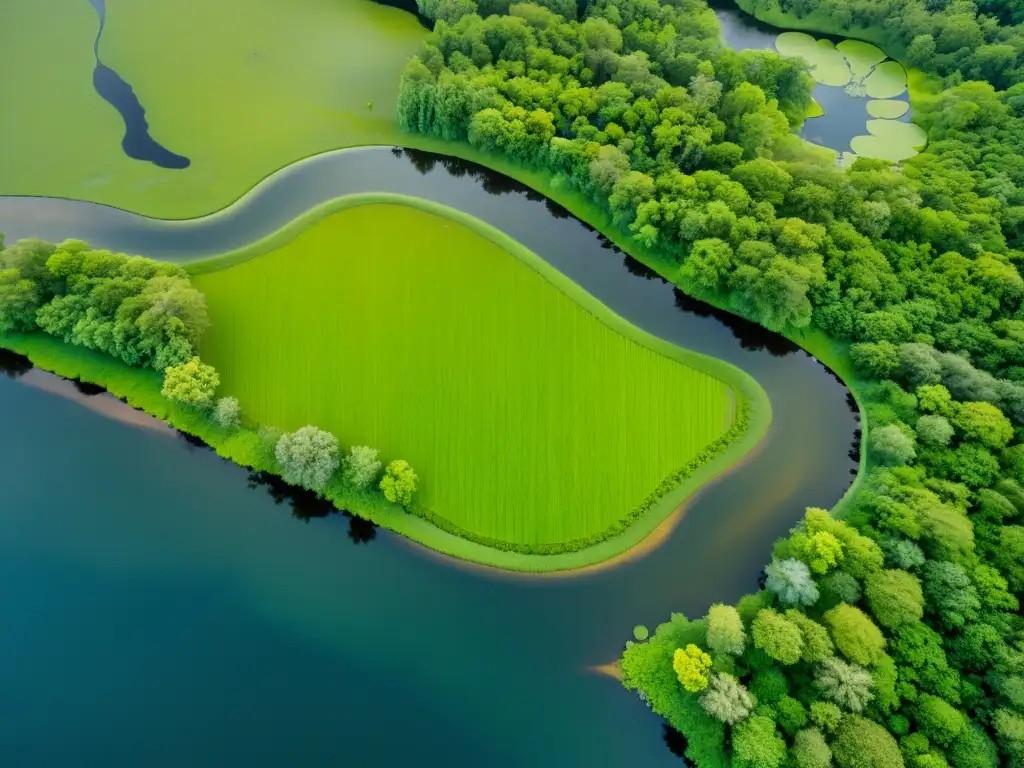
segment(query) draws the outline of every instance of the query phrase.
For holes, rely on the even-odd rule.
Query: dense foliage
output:
[[[164,369],[190,360],[208,323],[204,296],[193,288],[184,270],[177,265],[97,250],[80,241],[67,241],[57,245],[37,240],[22,240],[0,252],[0,333],[43,331],[70,343],[110,354],[130,365]]]
[[[643,643],[630,643],[621,663],[627,684],[686,735],[690,759],[702,766],[1024,766],[1024,649],[1018,603],[1024,587],[1024,284],[1017,270],[1024,227],[1024,88],[1016,86],[1020,65],[1016,8],[982,3],[1001,19],[985,18],[970,3],[899,0],[784,0],[780,10],[801,15],[822,10],[837,25],[878,26],[910,61],[946,78],[945,92],[917,106],[917,119],[929,131],[929,150],[900,167],[862,159],[844,171],[791,136],[808,103],[810,81],[802,64],[767,52],[730,53],[719,44],[717,22],[701,0],[601,0],[589,4],[443,0],[422,6],[437,22],[435,32],[405,71],[398,110],[404,128],[474,145],[550,172],[554,186],[578,191],[607,213],[640,253],[675,275],[679,286],[778,330],[816,326],[849,343],[868,422],[870,467],[842,522],[814,509],[775,549],[763,592],[693,622],[677,614]]]

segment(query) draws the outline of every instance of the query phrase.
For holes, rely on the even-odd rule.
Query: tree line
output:
[[[1024,288],[1017,266],[1024,260],[1024,89],[1015,85],[1017,59],[988,71],[983,68],[1017,32],[959,2],[886,1],[887,30],[937,23],[930,33],[915,29],[907,45],[931,33],[937,56],[928,68],[948,77],[946,91],[920,107],[915,118],[929,131],[929,150],[899,166],[861,158],[845,169],[803,145],[792,133],[805,113],[812,83],[802,62],[768,53],[724,50],[716,19],[701,0],[604,0],[584,6],[553,2],[501,5],[443,0],[425,5],[437,27],[403,74],[397,115],[403,128],[461,142],[548,172],[554,187],[575,190],[603,209],[638,250],[670,272],[687,293],[714,300],[772,329],[790,331],[815,326],[850,347],[867,410],[869,470],[842,521],[814,509],[776,546],[762,592],[694,621],[677,614],[644,642],[630,642],[622,661],[625,682],[688,738],[688,757],[699,766],[889,768],[1024,766],[1024,623],[1018,610],[1024,584]],[[881,1],[824,2],[803,5],[865,22]]]

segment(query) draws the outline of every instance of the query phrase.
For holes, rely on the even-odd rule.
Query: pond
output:
[[[927,139],[912,122],[906,76],[899,64],[886,60],[885,54],[873,46],[830,35],[814,34],[813,39],[805,33],[787,31],[762,22],[741,10],[732,0],[712,0],[708,3],[715,11],[721,25],[724,43],[734,50],[771,50],[789,55],[802,55],[818,66],[813,96],[824,112],[819,116],[806,119],[799,134],[810,142],[844,153],[856,152],[861,155],[896,161],[913,156]]]
[[[222,460],[111,400],[8,361],[0,385],[4,407],[0,467],[7,498],[0,508],[0,567],[7,573],[6,630],[0,639],[6,724],[3,753],[12,764],[42,766],[93,765],[328,765],[569,766],[678,765],[679,743],[638,699],[590,668],[614,661],[636,623],[653,626],[675,610],[698,616],[714,601],[731,601],[755,589],[772,542],[797,520],[806,506],[832,506],[856,473],[858,425],[848,392],[822,365],[783,338],[686,297],[555,204],[510,179],[463,161],[404,150],[367,149],[326,154],[298,163],[265,181],[251,196],[218,215],[187,222],[162,222],[91,204],[52,199],[0,198],[0,227],[9,237],[80,238],[99,246],[165,258],[192,259],[252,241],[321,201],[350,192],[383,191],[423,196],[468,211],[517,238],[625,318],[663,339],[730,361],[754,375],[772,400],[774,421],[767,440],[748,462],[698,495],[668,539],[646,557],[600,573],[545,579],[471,568],[433,555],[387,532],[315,507],[307,523],[289,513],[286,491]]]

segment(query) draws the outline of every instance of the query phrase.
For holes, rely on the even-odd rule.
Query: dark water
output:
[[[317,203],[347,192],[393,191],[431,198],[474,214],[517,238],[627,319],[662,338],[731,361],[755,376],[771,398],[775,420],[763,447],[747,464],[700,494],[667,542],[641,560],[591,575],[546,580],[459,567],[392,535],[338,515],[299,514],[283,490],[161,430],[118,421],[87,406],[103,398],[64,398],[6,377],[1,377],[0,476],[7,494],[0,508],[0,564],[7,588],[0,652],[5,725],[0,751],[13,766],[398,766],[678,766],[679,740],[616,682],[587,670],[615,659],[635,624],[655,625],[674,611],[701,615],[713,601],[731,601],[754,589],[772,544],[810,505],[829,507],[843,494],[855,470],[857,423],[845,389],[823,366],[779,336],[685,297],[557,205],[507,178],[461,161],[402,150],[367,149],[321,155],[276,174],[245,201],[215,216],[189,222],[160,222],[88,203],[0,197],[0,227],[9,237],[79,238],[113,249],[183,260],[252,242]]]
[[[99,16],[100,24],[94,44],[96,63],[93,75],[93,83],[98,94],[118,111],[125,123],[125,134],[121,144],[125,154],[134,159],[151,162],[159,167],[169,169],[183,169],[189,167],[190,160],[167,149],[150,136],[148,123],[145,117],[145,111],[132,88],[120,75],[100,61],[99,46],[106,20],[106,0],[88,0]]]
[[[839,151],[851,151],[850,142],[854,137],[867,134],[866,122],[874,118],[867,112],[868,97],[850,96],[843,87],[815,84],[813,96],[824,109],[824,116],[806,119],[798,135],[812,142]],[[788,30],[769,25],[744,12],[731,0],[712,0],[708,3],[715,11],[721,25],[725,43],[731,48],[738,51],[750,49],[763,50],[775,50],[775,41],[779,34]],[[829,39],[835,44],[847,38],[817,33],[811,33],[816,39]],[[892,100],[902,101],[909,104],[909,95],[905,92]],[[910,110],[898,120],[902,122],[910,122]]]

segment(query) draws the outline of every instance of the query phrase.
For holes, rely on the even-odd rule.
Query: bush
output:
[[[165,369],[162,395],[175,402],[191,407],[202,409],[208,408],[212,404],[215,392],[220,383],[220,376],[212,366],[202,363],[199,357],[193,357],[186,362],[175,366],[169,366]]]
[[[781,765],[786,756],[786,745],[777,733],[774,722],[768,716],[754,715],[736,726],[733,730],[732,743],[734,768],[776,768]]]
[[[291,434],[285,434],[280,437],[275,448],[275,456],[282,471],[282,476],[286,482],[319,492],[324,489],[339,465],[339,448],[337,439],[330,433],[310,425],[302,428]]]
[[[345,482],[354,488],[362,490],[377,480],[383,465],[378,459],[378,450],[365,446],[353,446],[343,461],[343,475]]]
[[[754,701],[747,689],[742,686],[736,678],[731,675],[723,673],[719,673],[712,676],[709,684],[700,699],[701,705],[708,715],[722,722],[733,725],[749,716],[754,706]]]
[[[783,664],[791,665],[799,662],[803,649],[803,638],[799,629],[795,624],[771,609],[762,609],[753,622],[752,635],[755,646],[763,650],[773,659]]]
[[[228,430],[236,430],[241,424],[241,410],[239,401],[233,397],[225,397],[218,400],[213,412],[213,420],[222,428]]]
[[[858,666],[849,664],[834,657],[823,661],[816,669],[814,685],[822,696],[839,707],[854,713],[860,713],[873,698],[873,678],[866,670]]]
[[[775,706],[778,724],[788,736],[792,736],[807,725],[808,719],[807,711],[801,702],[791,697],[785,696]]]
[[[842,570],[837,570],[821,579],[820,585],[823,597],[822,601],[826,607],[833,607],[839,603],[855,604],[860,600],[862,592],[860,584],[855,577]]]
[[[834,643],[841,653],[853,662],[862,666],[870,666],[880,658],[885,648],[885,640],[881,632],[871,619],[858,608],[844,604],[828,610],[824,617],[824,623],[828,627]]]
[[[783,605],[790,606],[798,605],[803,606],[813,605],[819,599],[819,591],[811,575],[808,565],[796,559],[791,558],[784,560],[774,560],[766,569],[766,587]]]
[[[825,732],[830,733],[834,732],[839,725],[843,716],[842,712],[834,702],[816,701],[811,703],[809,708],[810,718],[812,722]]]
[[[791,750],[791,757],[796,768],[829,768],[832,763],[832,754],[821,731],[815,728],[808,728],[796,733]]]
[[[836,732],[832,745],[833,756],[838,768],[904,768],[904,762],[896,741],[886,730],[877,724],[859,715],[847,715],[843,720]]]
[[[388,501],[406,506],[412,502],[413,496],[417,488],[418,478],[410,465],[405,460],[395,460],[388,464],[383,477],[379,485]]]
[[[907,434],[895,424],[890,424],[874,430],[870,433],[870,443],[872,452],[880,463],[890,466],[903,466],[915,458],[916,454],[913,438]]]
[[[709,676],[708,671],[712,663],[711,657],[697,646],[691,643],[684,648],[676,649],[673,656],[673,668],[680,683],[685,690],[694,693],[704,690],[709,684]]]
[[[755,674],[751,686],[751,691],[759,703],[773,705],[787,695],[788,687],[785,675],[775,666]]]
[[[834,646],[825,628],[810,618],[794,609],[789,609],[785,614],[786,618],[798,627],[803,639],[803,650],[801,656],[802,660],[809,663],[820,662],[834,655]]]

